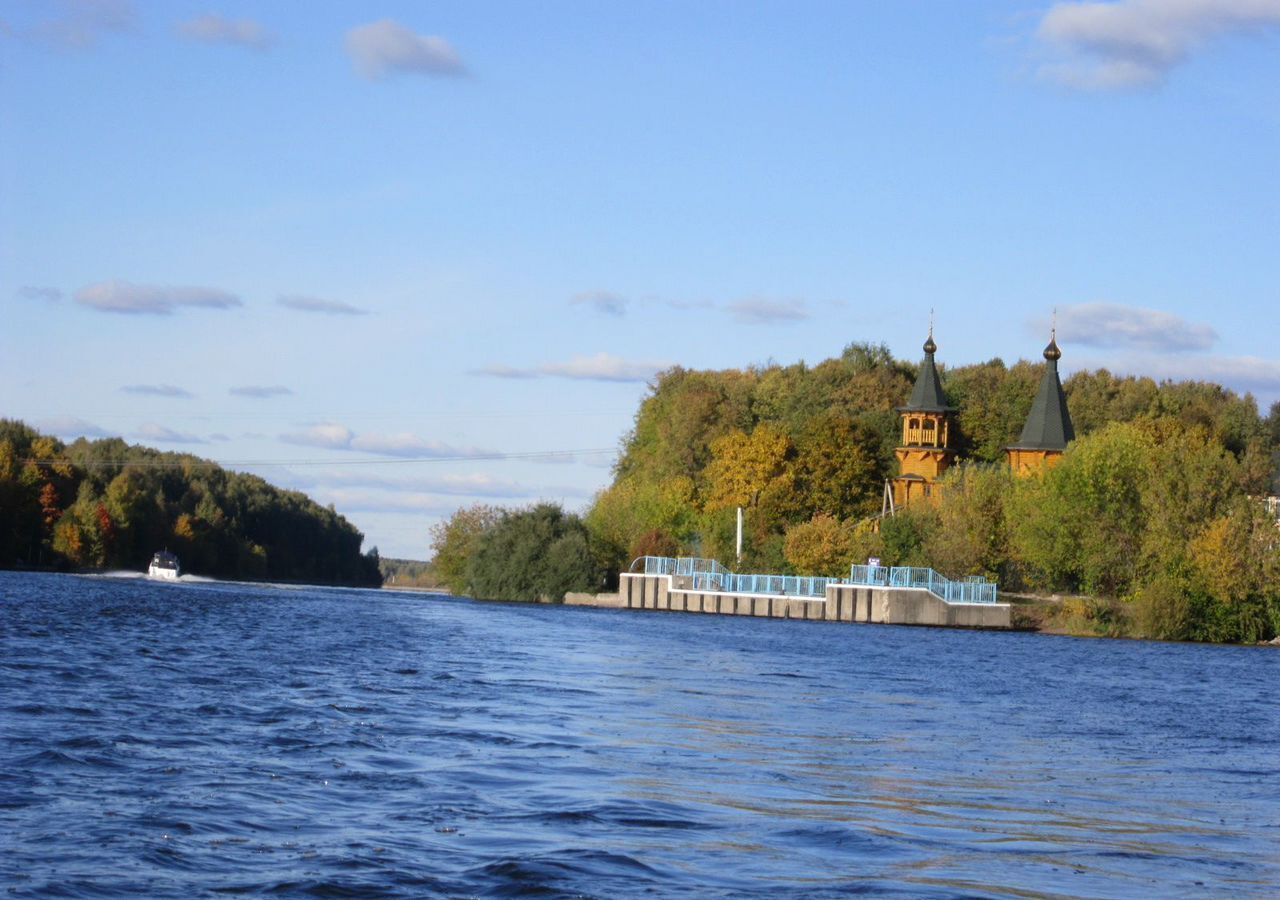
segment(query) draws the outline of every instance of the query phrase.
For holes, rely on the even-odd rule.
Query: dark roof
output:
[[[1007,449],[1048,450],[1063,450],[1075,436],[1068,408],[1057,370],[1057,362],[1062,354],[1052,338],[1044,352],[1046,368],[1031,410],[1018,442]]]
[[[925,356],[916,379],[909,402],[904,406],[898,408],[899,411],[941,412],[951,411],[953,408],[947,405],[941,386],[934,360],[935,346],[931,333],[924,346]]]

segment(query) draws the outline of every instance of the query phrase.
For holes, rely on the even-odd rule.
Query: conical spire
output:
[[[936,367],[934,357],[937,347],[934,341],[931,326],[928,337],[923,347],[925,356],[914,384],[913,390],[908,405],[899,408],[900,411],[945,412],[952,409],[946,402]]]
[[[1056,326],[1043,353],[1046,363],[1046,368],[1031,410],[1018,442],[1009,449],[1045,450],[1061,451],[1075,438],[1074,431],[1057,367],[1061,352],[1056,343]]]

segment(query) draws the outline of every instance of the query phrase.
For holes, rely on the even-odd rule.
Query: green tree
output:
[[[482,538],[502,520],[502,510],[483,503],[457,509],[450,518],[433,526],[431,532],[432,563],[436,577],[454,593],[466,593],[470,587],[468,579],[469,566]]]
[[[1013,489],[1013,478],[1007,466],[999,464],[988,465],[966,462],[952,468],[943,478],[944,489],[936,506],[937,524],[924,537],[924,551],[932,567],[950,576],[981,575],[1000,580],[1007,574],[1010,558],[1008,528],[1005,505]]]
[[[558,603],[567,591],[595,591],[602,585],[603,579],[592,555],[587,529],[579,517],[565,512],[557,504],[541,503],[527,509],[504,512],[494,526],[481,534],[469,561],[467,573],[467,593],[479,599],[525,601],[548,600]]]

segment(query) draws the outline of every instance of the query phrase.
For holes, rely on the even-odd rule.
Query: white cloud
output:
[[[385,434],[357,434],[346,426],[336,423],[317,423],[301,430],[278,435],[281,442],[327,449],[350,450],[403,459],[460,459],[501,456],[494,451],[477,448],[461,448],[440,442],[425,439],[409,433]]]
[[[293,395],[293,391],[287,387],[279,385],[248,385],[233,387],[228,390],[231,395],[257,399],[267,399],[279,396]]]
[[[668,367],[667,363],[641,361],[630,361],[602,352],[591,356],[577,356],[566,362],[542,364],[538,369],[542,374],[570,379],[618,382],[642,382],[651,380],[658,372]]]
[[[152,385],[142,384],[127,385],[120,388],[121,392],[137,395],[177,398],[190,398],[194,396],[191,392],[176,386],[165,384]]]
[[[56,15],[35,27],[34,36],[43,41],[68,49],[88,49],[95,45],[99,37],[107,33],[128,31],[133,27],[136,17],[133,5],[129,0],[58,0],[48,6],[56,11]]]
[[[1060,308],[1057,320],[1058,331],[1064,342],[1093,347],[1129,347],[1141,350],[1172,352],[1207,350],[1217,342],[1219,336],[1209,324],[1189,322],[1178,315],[1161,311],[1108,303],[1087,303]]]
[[[1115,371],[1148,376],[1159,379],[1204,381],[1218,383],[1238,391],[1263,393],[1272,396],[1280,392],[1280,361],[1248,356],[1229,357],[1223,356],[1179,357],[1155,356],[1108,362],[1107,367]]]
[[[178,307],[195,307],[224,309],[241,306],[242,302],[238,297],[225,291],[202,287],[138,285],[123,281],[109,281],[87,285],[75,293],[76,302],[99,311],[126,314],[171,315]]]
[[[492,365],[476,370],[472,370],[472,374],[511,379],[523,379],[543,377],[556,377],[569,379],[611,382],[646,382],[672,364],[665,362],[628,360],[602,352],[591,356],[577,356],[566,362],[545,363],[533,368],[522,369],[501,365]]]
[[[338,470],[289,476],[290,485],[300,489],[323,488],[361,488],[403,492],[431,493],[440,495],[515,499],[539,496],[546,492],[511,481],[497,478],[483,473],[432,475],[407,475],[399,476],[365,470]]]
[[[281,441],[292,444],[330,449],[348,449],[354,436],[353,432],[345,426],[335,423],[322,423],[309,426],[302,430],[279,435]]]
[[[726,308],[738,322],[746,324],[771,324],[783,322],[803,320],[809,318],[809,313],[803,301],[797,300],[772,300],[756,298],[750,298],[729,303]]]
[[[210,43],[224,43],[238,45],[260,50],[267,49],[274,41],[274,35],[269,32],[259,23],[251,19],[232,20],[216,14],[208,14],[180,23],[177,29],[181,35],[190,39]]]
[[[471,374],[475,374],[507,379],[531,379],[539,377],[538,372],[531,369],[521,369],[499,364],[493,364],[476,370],[472,370]]]
[[[350,443],[351,449],[386,456],[405,458],[460,458],[493,455],[493,451],[488,451],[476,448],[460,448],[437,441],[427,440],[408,433],[396,434],[367,434],[355,436]]]
[[[1063,57],[1042,67],[1041,74],[1072,87],[1102,90],[1152,86],[1163,82],[1170,71],[1212,38],[1228,33],[1258,31],[1280,25],[1280,0],[1121,0],[1117,2],[1060,2],[1052,6],[1041,21],[1036,36],[1061,51]]]
[[[589,306],[597,312],[602,314],[620,317],[625,315],[628,305],[627,299],[609,291],[598,290],[576,294],[570,301],[571,305],[584,305]]]
[[[298,295],[287,295],[278,298],[277,303],[281,306],[300,311],[336,315],[364,315],[369,314],[367,310],[343,302]]]
[[[320,499],[332,503],[346,514],[357,512],[412,512],[444,517],[452,513],[457,504],[429,494],[402,492],[389,492],[356,488],[323,489],[319,493]]]
[[[389,74],[400,72],[434,75],[460,75],[465,73],[465,68],[454,48],[442,37],[418,34],[388,18],[351,29],[345,37],[345,47],[359,75],[371,80],[381,79]]]
[[[35,300],[41,300],[49,302],[54,302],[60,300],[63,295],[62,291],[56,287],[38,286],[23,286],[18,289],[18,295],[24,299]]]
[[[146,423],[140,427],[137,433],[143,439],[162,443],[185,444],[202,444],[207,442],[202,438],[193,434],[181,432],[153,423]]]
[[[35,426],[39,431],[68,439],[82,436],[88,438],[101,438],[110,437],[114,435],[97,425],[79,418],[71,416],[56,416],[36,421]]]

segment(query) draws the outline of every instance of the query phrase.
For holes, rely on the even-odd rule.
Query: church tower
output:
[[[895,453],[899,462],[900,472],[892,484],[894,507],[902,507],[932,496],[936,481],[950,465],[956,455],[950,444],[951,417],[954,409],[946,404],[934,360],[936,349],[931,330],[923,349],[925,354],[908,404],[897,409],[901,417],[901,442]]]
[[[1006,448],[1011,469],[1016,475],[1023,475],[1055,465],[1060,459],[1068,443],[1075,439],[1074,431],[1057,368],[1061,353],[1056,343],[1056,328],[1044,353],[1046,367],[1033,405],[1018,442]]]

